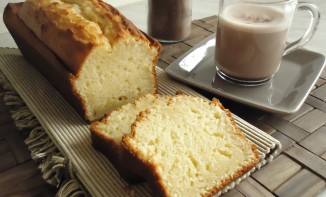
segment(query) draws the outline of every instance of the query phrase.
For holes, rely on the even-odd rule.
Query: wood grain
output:
[[[291,147],[291,146],[295,144],[295,141],[285,135],[280,132],[276,131],[278,132],[275,132],[271,135],[280,141],[282,145],[282,147],[280,153],[281,153],[285,150],[286,150]]]
[[[317,87],[315,89],[325,84],[326,84],[326,80],[325,80],[321,78],[319,78],[316,83],[315,86]],[[313,92],[312,90],[312,94],[313,96]]]
[[[314,196],[318,193],[324,188],[326,184],[324,180],[307,170],[306,169],[302,169],[302,170],[289,179],[289,180],[275,191],[275,192],[278,196],[297,197],[297,196],[304,197],[309,197]]]
[[[314,131],[322,126],[326,123],[326,113],[317,109],[314,109],[298,119],[293,122],[293,124],[300,128],[301,128],[310,133],[314,132]]]
[[[307,168],[308,168],[313,171],[317,174],[325,179],[326,179],[326,160],[323,159],[309,151],[302,147],[296,144],[289,149],[285,151],[286,154],[296,160]]]
[[[321,158],[322,158],[326,160],[326,153],[325,151],[322,155],[321,153]]]
[[[253,196],[268,197],[272,197],[274,196],[271,192],[266,189],[256,181],[253,178],[249,177],[243,181],[237,186],[236,185],[236,189],[240,191],[240,192],[246,196]]]
[[[312,96],[308,96],[308,97],[305,102],[306,103],[324,112],[326,112],[326,103],[319,99]]]
[[[297,142],[301,141],[303,139],[309,135],[310,134],[306,131],[290,123],[272,116],[271,116],[264,118],[264,120],[262,120],[277,130],[281,132],[285,135],[289,137]]]
[[[277,115],[275,115],[281,119],[285,120],[289,122],[292,122],[297,119],[301,117],[309,112],[313,110],[313,107],[309,105],[304,103],[300,109],[296,112],[292,114],[282,115],[284,114]]]
[[[326,84],[323,85],[317,89],[316,89],[311,92],[311,95],[315,96],[317,98],[325,102],[326,100]]]
[[[276,129],[265,123],[261,121],[257,121],[252,123],[254,124],[254,125],[260,129],[271,135],[272,134],[277,131],[276,130]]]
[[[193,28],[192,29],[191,35],[183,42],[187,44],[190,46],[194,46],[200,42],[205,38],[212,34],[212,32],[210,32],[202,28],[195,25],[192,25]]]
[[[271,191],[275,191],[274,190],[285,182],[296,173],[301,169],[301,166],[286,156],[282,154],[282,155],[278,156],[275,160],[258,171],[252,175],[254,179],[265,186],[265,187]]]
[[[300,145],[317,155],[321,155],[326,152],[326,126],[322,126],[324,127],[321,127],[316,131],[300,142]]]
[[[226,193],[220,196],[223,197],[244,197],[246,196],[241,193],[236,189],[233,189],[231,190]]]

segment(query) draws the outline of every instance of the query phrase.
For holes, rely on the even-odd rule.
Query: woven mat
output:
[[[150,190],[146,184],[142,184],[135,186],[131,186],[121,179],[113,166],[103,155],[93,149],[90,136],[89,127],[74,110],[42,75],[31,65],[25,60],[18,49],[0,48],[0,69],[35,116],[47,134],[58,149],[71,162],[71,166],[75,174],[89,194],[93,196],[126,196],[130,195],[137,196],[150,196]],[[257,146],[261,159],[258,165],[245,175],[229,185],[221,192],[225,192],[233,187],[253,172],[272,160],[277,153],[281,149],[281,145],[279,141],[260,130],[238,117],[233,115],[236,122],[247,138]],[[163,70],[157,67],[157,74],[159,86],[159,94],[165,94],[174,95],[176,91],[180,90],[187,94],[202,97],[203,96],[171,79]]]

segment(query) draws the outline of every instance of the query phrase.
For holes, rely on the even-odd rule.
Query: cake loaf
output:
[[[178,95],[169,99],[164,105],[156,105],[140,113],[132,125],[130,133],[123,136],[122,145],[126,151],[122,158],[131,166],[134,173],[141,175],[145,178],[152,189],[154,196],[212,196],[229,184],[245,174],[259,162],[259,157],[255,146],[249,142],[235,124],[229,111],[224,108],[217,99],[213,99],[211,102],[195,97],[183,95]]]
[[[140,96],[150,93],[157,93],[157,84],[155,66],[159,56],[160,44],[140,31],[115,8],[99,0],[27,0],[23,3],[8,4],[4,13],[4,22],[24,56],[46,77],[67,100],[86,120],[91,121],[101,118],[107,113],[122,105],[133,101]]]

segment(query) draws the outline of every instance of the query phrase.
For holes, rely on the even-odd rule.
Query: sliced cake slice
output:
[[[259,157],[255,146],[249,142],[235,124],[230,112],[224,108],[216,98],[210,102],[200,98],[182,95],[169,98],[168,102],[164,105],[157,105],[140,113],[132,126],[131,133],[124,135],[122,143],[128,154],[123,155],[130,165],[134,165],[134,169],[138,174],[142,174],[151,186],[153,192],[153,196],[211,196],[215,194],[224,187],[243,175],[255,166],[259,162]]]
[[[142,180],[140,177],[134,174],[128,170],[128,163],[124,161],[121,161],[121,147],[122,135],[130,133],[132,124],[135,120],[137,116],[140,112],[145,110],[156,105],[161,105],[165,104],[168,100],[168,96],[163,96],[148,94],[138,99],[133,103],[126,104],[116,110],[105,116],[105,118],[101,121],[96,121],[92,123],[90,127],[92,143],[93,147],[103,153],[115,166],[122,177],[129,182],[138,182]]]

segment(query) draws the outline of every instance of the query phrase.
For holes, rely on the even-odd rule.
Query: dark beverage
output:
[[[148,33],[153,37],[159,40],[164,41],[179,41],[187,37],[191,32],[192,9],[190,0],[148,0]]]

